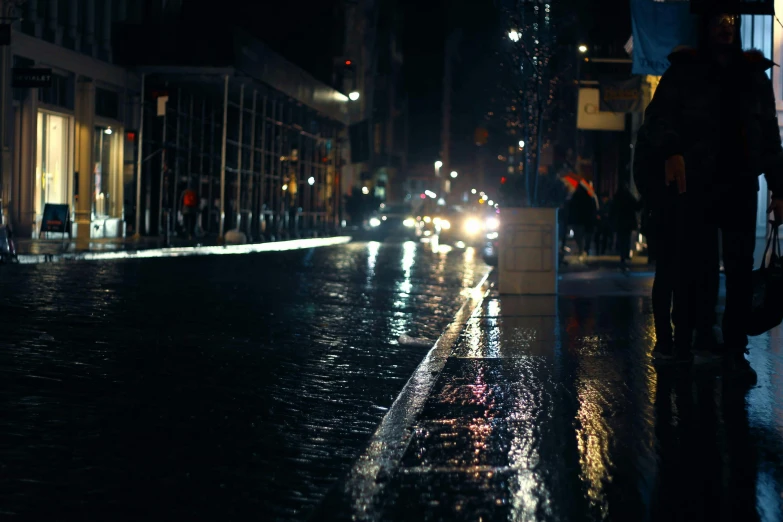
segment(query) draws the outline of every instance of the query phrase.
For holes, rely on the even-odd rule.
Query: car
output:
[[[485,241],[487,235],[494,234],[496,238],[499,222],[495,213],[488,214],[479,209],[468,209],[458,206],[453,206],[442,213],[438,221],[440,227],[439,234],[441,243],[446,243],[462,247],[466,246],[481,247]]]
[[[414,223],[411,210],[409,206],[404,204],[396,204],[384,203],[371,217],[368,222],[372,234],[380,238],[387,239],[409,240],[414,238],[415,234],[413,228]]]

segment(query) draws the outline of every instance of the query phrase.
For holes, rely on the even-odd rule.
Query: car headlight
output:
[[[481,230],[481,224],[476,218],[471,218],[466,221],[465,226],[465,230],[468,234],[473,235],[478,234]]]
[[[492,240],[497,239],[499,235],[498,232],[492,232],[487,234],[487,239]]]
[[[415,220],[412,218],[408,218],[403,221],[403,225],[406,227],[410,228],[414,227],[415,223]]]
[[[369,220],[369,223],[371,227],[377,227],[381,225],[381,220],[378,220],[380,219],[374,217]]]
[[[426,223],[430,223],[432,220],[429,216],[425,216],[423,219],[424,222]]]
[[[441,229],[443,229],[447,230],[451,228],[451,225],[449,221],[444,219],[442,220],[440,220],[439,224]]]
[[[485,225],[487,230],[497,230],[499,227],[499,221],[496,217],[491,217],[486,220]]]

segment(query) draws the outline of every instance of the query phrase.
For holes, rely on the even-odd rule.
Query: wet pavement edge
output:
[[[473,289],[447,328],[441,335],[416,369],[384,417],[361,456],[355,462],[347,476],[339,481],[308,519],[313,521],[324,520],[374,520],[380,516],[382,493],[393,473],[399,466],[412,437],[416,419],[421,412],[455,345],[468,322],[489,294],[492,284],[490,279],[495,269],[490,269]]]
[[[237,245],[175,247],[109,251],[92,251],[70,252],[51,254],[18,254],[19,264],[34,264],[58,262],[91,261],[97,261],[131,259],[142,259],[176,257],[212,255],[231,255],[268,252],[278,252],[344,244],[352,240],[352,236],[335,236],[337,237],[298,239],[265,243],[256,243]]]

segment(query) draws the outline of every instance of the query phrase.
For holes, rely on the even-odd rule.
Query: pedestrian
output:
[[[603,193],[601,196],[600,206],[598,212],[595,240],[595,252],[599,255],[605,255],[614,243],[614,227],[611,220],[612,212],[612,202],[607,193]]]
[[[617,247],[619,251],[621,267],[625,269],[630,258],[631,248],[631,241],[633,233],[638,229],[638,220],[637,213],[639,210],[639,203],[630,190],[627,183],[623,182],[614,197],[613,202],[611,218],[617,237]]]
[[[195,232],[195,226],[198,210],[198,197],[196,193],[192,188],[188,187],[183,193],[182,198],[181,211],[182,211],[185,230],[185,234],[188,240],[191,240]]]
[[[651,143],[659,160],[664,162],[665,182],[677,189],[677,199],[684,203],[685,213],[677,214],[675,226],[681,230],[687,229],[692,247],[683,258],[683,269],[689,277],[704,271],[714,271],[719,230],[726,247],[723,252],[726,282],[726,303],[723,325],[725,372],[730,376],[754,384],[757,376],[746,359],[748,340],[745,328],[752,306],[751,274],[753,267],[757,207],[758,175],[764,173],[772,193],[771,211],[779,223],[783,212],[783,153],[772,84],[766,73],[774,64],[757,51],[743,52],[738,35],[740,17],[730,13],[712,12],[701,16],[699,48],[678,48],[669,57],[671,65],[661,79],[645,117]],[[712,299],[698,299],[698,293],[692,295],[693,313],[691,325],[701,325],[708,321]],[[694,287],[688,291],[700,291]]]
[[[590,191],[590,187],[584,179],[582,179],[576,189],[570,201],[568,210],[569,224],[573,226],[575,240],[577,244],[577,253],[581,260],[584,260],[588,254],[597,215],[597,209],[594,197]]]

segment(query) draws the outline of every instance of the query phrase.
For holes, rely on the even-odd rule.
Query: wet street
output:
[[[725,379],[719,365],[698,362],[690,368],[654,366],[649,356],[653,341],[649,272],[623,273],[610,269],[564,274],[558,297],[526,298],[471,292],[489,270],[472,250],[431,251],[425,244],[357,243],[331,247],[268,254],[22,266],[0,271],[0,312],[5,330],[0,343],[0,514],[13,520],[396,520],[686,521],[707,520],[775,521],[783,519],[783,342],[780,328],[752,340],[750,360],[759,375],[758,385],[749,390]],[[402,334],[439,342],[433,348],[398,343]]]
[[[401,346],[396,340],[404,334],[434,341],[464,301],[463,289],[474,287],[489,269],[471,250],[433,253],[427,245],[356,243],[334,247],[253,255],[0,267],[0,314],[3,330],[0,349],[0,515],[15,520],[303,520],[360,453],[383,416],[428,349],[420,346]]]
[[[421,367],[366,451],[342,485],[333,492],[313,519],[364,520],[644,521],[777,521],[783,519],[783,344],[780,328],[752,340],[750,359],[760,378],[757,386],[749,390],[723,375],[720,365],[699,360],[691,368],[651,364],[649,353],[653,343],[649,274],[625,274],[609,271],[569,274],[562,279],[560,297],[500,296],[491,292]]]

